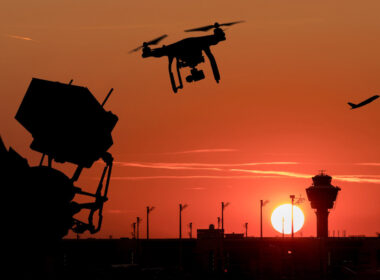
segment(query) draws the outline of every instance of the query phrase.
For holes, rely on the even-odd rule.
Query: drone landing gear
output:
[[[181,76],[180,71],[180,67],[181,67],[179,62],[177,58],[176,61],[176,65],[177,73],[179,84],[179,86],[177,86],[175,81],[174,76],[172,72],[171,65],[172,67],[173,57],[169,57],[169,71],[170,79],[173,91],[175,92],[173,93],[177,93],[178,89],[182,89],[183,87],[182,79]]]

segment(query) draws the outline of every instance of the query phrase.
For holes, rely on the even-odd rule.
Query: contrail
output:
[[[6,36],[11,38],[16,39],[28,41],[36,41],[32,39],[33,38],[27,37],[22,36],[14,35],[7,34]]]

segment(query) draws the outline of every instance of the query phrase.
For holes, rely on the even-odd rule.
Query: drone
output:
[[[172,44],[158,48],[150,48],[151,45],[155,45],[168,36],[166,34],[147,42],[145,42],[140,46],[130,51],[130,53],[135,52],[142,49],[142,58],[153,57],[160,57],[167,56],[169,64],[169,74],[172,87],[174,93],[177,93],[178,89],[182,89],[183,85],[181,76],[180,69],[187,67],[191,68],[190,73],[185,79],[189,83],[198,81],[205,78],[204,72],[196,68],[198,64],[205,62],[202,51],[206,54],[210,62],[215,80],[218,84],[220,79],[220,75],[216,61],[210,49],[210,46],[215,45],[222,41],[226,41],[224,30],[220,27],[225,26],[230,26],[245,21],[236,21],[220,24],[216,22],[215,24],[192,29],[185,30],[185,32],[191,32],[200,31],[205,32],[213,28],[214,28],[213,34],[204,36],[186,38]],[[172,64],[175,57],[176,61],[176,68],[179,85],[177,85],[172,71]]]

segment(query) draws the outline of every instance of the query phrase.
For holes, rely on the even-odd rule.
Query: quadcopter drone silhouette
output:
[[[145,42],[140,46],[130,51],[130,53],[135,52],[142,49],[142,58],[153,57],[160,57],[167,56],[168,58],[169,65],[168,69],[171,83],[174,93],[183,88],[183,86],[180,69],[186,67],[191,67],[190,74],[185,78],[188,83],[199,81],[205,78],[204,72],[196,68],[197,65],[205,61],[203,56],[202,51],[206,54],[211,64],[214,77],[217,83],[219,83],[220,75],[216,61],[210,49],[210,46],[215,45],[222,41],[226,40],[225,34],[221,26],[230,26],[245,21],[236,21],[221,24],[217,23],[197,28],[185,30],[185,32],[190,32],[201,31],[205,32],[213,28],[214,28],[213,34],[204,36],[186,38],[172,44],[158,48],[151,49],[149,46],[158,44],[160,41],[168,36],[166,34],[147,42]],[[179,83],[178,87],[177,85],[172,70],[172,64],[175,57],[176,59],[176,69]]]

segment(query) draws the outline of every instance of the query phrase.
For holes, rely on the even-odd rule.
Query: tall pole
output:
[[[132,236],[135,240],[136,238],[136,222],[135,222],[133,223],[132,224],[132,231],[133,229],[132,234]]]
[[[262,212],[263,204],[263,200],[260,200],[260,235],[261,239],[263,236],[263,232],[262,217]]]
[[[188,206],[187,204],[181,205],[183,204],[179,204],[179,239],[182,239],[182,211]]]
[[[189,238],[192,239],[192,222],[190,222],[189,225]]]
[[[293,213],[294,203],[295,195],[290,195],[291,201],[291,236],[293,239],[294,235],[294,218]]]
[[[225,206],[226,208],[229,204],[229,202],[227,202],[227,203],[221,202],[221,220],[222,230],[224,230],[224,212]]]
[[[146,207],[147,211],[147,229],[146,227],[147,235],[147,239],[149,239],[149,216],[150,212],[154,210],[155,208],[154,206],[150,207],[148,206]]]
[[[262,239],[263,235],[263,219],[262,215],[263,211],[263,207],[270,201],[268,200],[260,200],[260,236]]]
[[[146,207],[147,213],[147,219],[146,224],[147,222],[146,227],[146,236],[148,241],[149,239],[149,217],[150,207],[148,206]]]
[[[182,239],[182,221],[181,217],[182,211],[182,204],[179,204],[179,239]]]
[[[136,235],[136,239],[139,239],[139,227],[141,219],[140,217],[137,217],[136,224],[137,228]]]
[[[221,214],[221,227],[223,231],[224,229],[224,202],[221,202],[221,211],[222,209]]]

